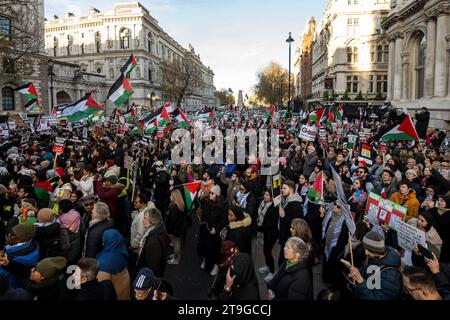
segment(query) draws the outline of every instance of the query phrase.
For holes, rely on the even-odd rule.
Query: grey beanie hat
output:
[[[370,231],[364,236],[363,241],[363,245],[365,249],[371,252],[383,254],[385,253],[385,240],[383,236],[379,233],[374,231]]]

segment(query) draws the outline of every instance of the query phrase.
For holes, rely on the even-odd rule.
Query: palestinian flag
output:
[[[136,111],[136,106],[134,102],[128,109],[125,113],[121,114],[124,116],[125,121],[132,122],[135,120],[137,115],[135,109]]]
[[[335,117],[333,112],[331,111],[329,112],[327,112],[325,123],[325,126],[329,126],[333,123],[335,122]]]
[[[119,78],[113,85],[109,91],[108,96],[107,94],[107,99],[111,100],[115,105],[119,107],[123,105],[131,96],[134,91],[128,79],[122,74]]]
[[[126,75],[126,77],[130,78],[130,75],[133,69],[136,67],[137,63],[135,58],[133,54],[132,53],[129,59],[128,59],[126,63],[120,70],[122,73]]]
[[[99,117],[102,111],[104,115],[104,110],[103,106],[97,103],[92,96],[92,92],[86,94],[83,98],[76,102],[68,106],[61,110],[60,117],[65,117],[71,123],[80,121],[84,119],[92,119],[95,117]]]
[[[316,204],[319,204],[322,200],[323,202],[323,180],[324,180],[323,176],[323,172],[320,172],[315,181],[312,185],[307,195],[308,199],[312,202]]]
[[[325,112],[325,108],[321,108],[310,112],[307,123],[308,125],[316,123],[316,124],[320,124]]]
[[[178,108],[172,113],[172,114],[176,127],[181,128],[191,127],[191,124],[183,112]]]
[[[415,128],[409,115],[405,115],[404,119],[394,124],[386,130],[381,135],[380,140],[385,142],[393,140],[399,140],[406,141],[415,140],[419,140],[418,134]]]
[[[25,96],[28,100],[38,99],[38,95],[33,83],[30,82],[30,83],[24,85],[20,87],[15,89],[15,91],[17,91]]]
[[[183,187],[185,202],[187,209],[188,210],[192,209],[193,203],[196,197],[201,186],[201,181],[195,181],[197,182],[188,183],[183,185]]]
[[[274,119],[273,118],[275,111],[276,108],[275,105],[271,105],[271,106],[269,110],[270,111],[266,111],[265,116],[266,124],[270,119],[270,118]]]
[[[197,119],[204,122],[211,122],[214,117],[214,112],[212,111],[208,112],[204,112],[200,113],[197,115]]]
[[[39,106],[39,101],[36,99],[31,99],[24,107],[24,109],[29,112],[32,111],[38,112],[42,112],[42,109],[40,105]]]
[[[336,115],[336,121],[340,121],[342,124],[344,120],[344,111],[342,103],[339,107],[338,111]]]
[[[144,132],[152,132],[156,131],[159,127],[164,127],[171,123],[170,115],[169,114],[165,105],[153,114],[148,117],[147,118],[144,122]]]

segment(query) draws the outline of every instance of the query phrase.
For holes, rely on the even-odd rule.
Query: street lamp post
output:
[[[51,115],[53,108],[54,104],[53,95],[53,71],[54,61],[50,59],[48,63],[49,70],[50,76],[50,102],[49,111],[49,115]]]
[[[288,110],[286,111],[290,112],[291,98],[291,88],[290,84],[291,72],[291,43],[295,41],[294,40],[291,36],[291,32],[289,32],[289,36],[286,42],[289,43],[289,65],[288,84],[288,93],[289,97],[288,104]]]

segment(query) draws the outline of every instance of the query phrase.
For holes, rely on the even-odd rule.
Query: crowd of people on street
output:
[[[65,124],[53,125],[48,133],[34,131],[27,142],[21,138],[31,130],[25,125],[19,125],[0,140],[0,300],[163,300],[182,299],[166,276],[168,265],[183,265],[185,252],[183,244],[188,234],[198,235],[197,245],[198,267],[214,281],[205,299],[224,300],[258,300],[264,298],[279,300],[433,300],[450,299],[450,131],[429,128],[429,113],[425,108],[415,115],[419,141],[396,140],[383,143],[376,137],[395,121],[395,114],[388,117],[349,119],[342,122],[345,133],[338,133],[335,120],[323,125],[326,135],[324,140],[318,134],[313,142],[299,139],[299,130],[304,120],[300,114],[278,112],[267,122],[264,110],[228,111],[222,116],[217,116],[207,125],[222,130],[230,128],[277,128],[280,133],[280,154],[278,159],[280,178],[279,194],[274,194],[273,177],[262,175],[260,162],[240,164],[218,163],[208,164],[172,163],[171,152],[175,142],[170,139],[171,129],[152,137],[145,146],[141,142],[141,136],[125,132],[111,120],[88,125],[88,136],[75,142],[73,136],[81,137],[83,127],[73,128]],[[408,251],[399,244],[397,231],[387,224],[367,219],[367,203],[372,193],[407,209],[405,223],[425,233],[426,246],[417,246]],[[362,160],[358,142],[351,145],[350,135],[360,136],[361,131],[368,134],[367,142],[373,149],[370,161]],[[322,201],[316,202],[311,197],[311,192],[320,175],[324,177]],[[202,181],[193,202],[187,201],[185,184]],[[51,151],[57,137],[65,139],[63,153],[57,154]],[[317,292],[315,278],[318,268],[326,288]],[[346,219],[346,211],[350,213],[356,230],[351,230]],[[255,258],[258,252],[264,257],[262,264]],[[339,196],[340,187],[345,192],[345,202]]]

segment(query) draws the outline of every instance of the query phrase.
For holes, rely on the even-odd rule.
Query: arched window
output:
[[[72,51],[73,41],[73,36],[69,35],[67,37],[67,55],[70,56]]]
[[[358,63],[359,58],[358,47],[353,47],[349,46],[348,48],[347,46],[347,62],[350,63]]]
[[[148,33],[148,41],[147,46],[149,54],[150,53],[152,53],[152,49],[153,37],[151,33]]]
[[[2,106],[4,111],[7,111],[14,110],[14,91],[12,88],[8,87],[4,87],[3,89],[2,87]]]
[[[58,40],[57,36],[56,38],[55,36],[53,39],[53,53],[55,57],[57,56],[58,42],[59,44]]]
[[[81,44],[80,48],[81,46],[81,54],[84,55],[85,53],[85,44],[83,44],[85,43]]]
[[[129,49],[130,47],[130,43],[131,33],[129,29],[125,28],[120,31],[120,48],[123,49]]]
[[[101,33],[96,31],[95,36],[96,52],[99,53],[101,52]]]
[[[415,78],[416,88],[416,99],[422,98],[424,94],[424,75],[425,67],[426,53],[426,49],[427,43],[425,35],[421,31],[417,35],[417,39],[415,51],[415,74],[416,80]]]

